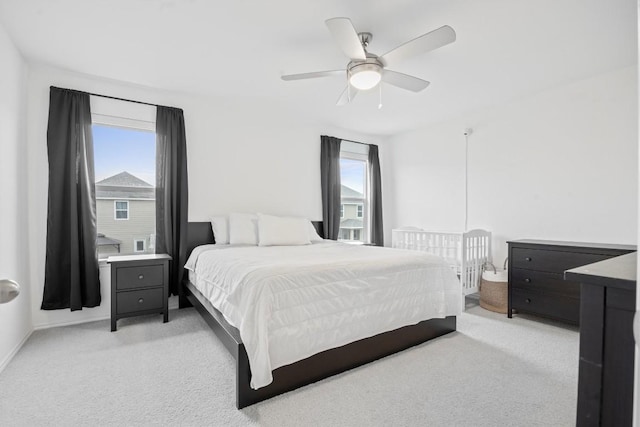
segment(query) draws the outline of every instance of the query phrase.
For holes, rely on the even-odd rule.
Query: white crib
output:
[[[481,279],[483,266],[487,261],[491,262],[491,232],[479,229],[462,232],[449,233],[425,231],[415,227],[406,227],[392,230],[392,247],[396,248],[422,251],[443,257],[456,273],[461,280],[463,296],[473,293],[478,292]]]

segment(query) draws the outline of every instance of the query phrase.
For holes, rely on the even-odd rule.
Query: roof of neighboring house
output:
[[[363,220],[361,219],[345,219],[340,221],[340,228],[351,229],[362,229],[363,227]]]
[[[96,182],[96,186],[112,186],[135,187],[152,187],[152,185],[133,175],[125,171],[117,174],[110,177],[104,179],[98,182]]]
[[[363,194],[347,186],[343,185],[341,185],[341,197],[346,198],[363,198],[364,196]]]
[[[96,199],[155,199],[155,187],[128,172],[125,171],[102,180],[96,183]]]
[[[100,233],[97,236],[97,240],[96,242],[97,246],[112,245],[120,245],[122,242],[120,240],[107,237],[104,234]]]

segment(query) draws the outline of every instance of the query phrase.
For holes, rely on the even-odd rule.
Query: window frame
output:
[[[147,250],[146,239],[134,239],[134,242],[133,247],[134,253],[143,253]],[[142,242],[143,248],[142,250],[138,250],[137,248],[137,244],[138,242]]]
[[[368,145],[366,145],[366,152],[360,152],[350,151],[347,147],[346,150],[343,143],[340,153],[340,159],[345,159],[358,161],[362,161],[364,164],[364,183],[362,204],[363,208],[363,218],[362,240],[355,241],[347,240],[339,240],[346,243],[357,244],[370,244],[370,172],[368,153]],[[357,202],[353,202],[345,203],[341,195],[341,205],[348,204],[357,204]]]
[[[114,200],[114,220],[119,221],[129,220],[130,218],[130,207],[129,200]],[[126,203],[126,210],[124,210],[126,213],[126,218],[118,218],[117,214],[119,210],[121,213],[124,209],[118,209],[117,207],[118,203]]]
[[[90,96],[90,101],[92,121],[92,125],[104,126],[118,128],[127,130],[142,131],[156,133],[156,120],[157,106],[143,104],[116,99],[107,98],[99,96]],[[145,239],[143,252],[150,251],[155,252],[155,235],[153,239],[149,238],[149,245]],[[119,221],[127,220],[131,219],[131,204],[127,203],[127,219],[116,219],[115,206],[114,202],[114,220]],[[101,262],[102,262],[113,253],[102,253],[99,251],[98,255]],[[134,239],[134,243],[133,252],[127,251],[127,254],[137,254],[142,252],[136,251],[135,241],[140,239]],[[128,227],[134,224],[127,224],[121,223],[122,226]],[[125,241],[123,238],[121,246],[125,246]],[[128,236],[126,241],[130,241]],[[114,199],[120,201],[126,200]]]

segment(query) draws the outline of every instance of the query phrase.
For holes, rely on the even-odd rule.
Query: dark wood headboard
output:
[[[188,222],[187,227],[187,245],[186,258],[188,258],[195,247],[202,245],[215,243],[215,240],[210,222]]]
[[[210,222],[188,222],[187,227],[187,245],[186,258],[188,258],[195,247],[206,244],[211,244],[215,243],[215,240]],[[323,225],[322,221],[311,221],[320,236],[323,236]]]

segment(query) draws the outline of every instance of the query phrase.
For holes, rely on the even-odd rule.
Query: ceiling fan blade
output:
[[[337,106],[341,106],[345,105],[351,101],[357,95],[358,91],[358,90],[352,87],[347,86],[342,93],[339,98],[336,104]]]
[[[326,20],[325,23],[345,55],[351,59],[357,59],[366,60],[366,55],[359,37],[352,23],[349,18],[338,17]]]
[[[382,81],[398,87],[404,89],[415,92],[418,92],[426,88],[431,83],[419,78],[397,72],[385,69],[382,77]]]
[[[446,25],[416,38],[405,43],[386,53],[379,58],[385,66],[394,64],[410,57],[431,51],[453,42],[456,40],[456,32],[449,26]]]
[[[282,80],[287,81],[307,79],[323,77],[342,74],[344,74],[347,72],[343,69],[339,70],[331,70],[325,71],[294,74],[280,76]]]

